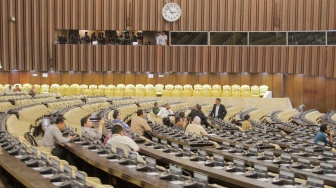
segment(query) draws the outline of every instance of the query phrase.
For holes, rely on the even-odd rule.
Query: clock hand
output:
[[[170,10],[169,6],[167,6],[170,12],[172,13],[171,8]]]

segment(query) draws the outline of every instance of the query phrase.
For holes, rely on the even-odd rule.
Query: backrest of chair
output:
[[[203,89],[202,85],[198,84],[197,84],[195,85],[194,86],[194,90],[202,90]]]
[[[232,85],[231,88],[232,92],[240,92],[240,86],[238,85]]]
[[[218,84],[216,84],[212,86],[212,89],[215,90],[221,90],[223,88]]]
[[[168,84],[165,86],[165,90],[173,90],[174,89],[174,85],[170,84]]]
[[[117,87],[117,89],[125,89],[126,86],[123,84],[118,84]]]
[[[177,90],[183,91],[181,90],[183,90],[183,86],[181,85],[175,85],[174,89]]]
[[[241,87],[241,91],[244,92],[249,92],[250,90],[250,86],[246,85],[242,85]]]
[[[97,85],[93,84],[91,84],[90,86],[89,84],[89,89],[97,89]]]

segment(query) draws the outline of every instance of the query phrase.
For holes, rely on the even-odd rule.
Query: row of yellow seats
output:
[[[9,87],[10,85],[13,91],[17,85],[18,87],[19,85],[19,89],[20,88],[22,92],[29,92],[32,87],[34,86],[35,88],[36,93],[48,93],[49,91],[49,85],[45,84],[42,85],[36,84],[33,85],[28,83],[24,84],[23,85],[18,83],[19,84],[12,84],[14,85],[6,84],[4,85],[0,84],[0,92],[5,92]]]
[[[268,86],[263,85],[259,87],[255,85],[250,88],[250,86],[246,85],[238,86],[240,85],[233,85],[231,86],[227,85],[223,86],[223,88],[219,85],[212,85],[214,86],[206,85],[195,85],[194,88],[190,85],[176,85],[174,86],[170,84],[167,84],[161,92],[162,96],[167,97],[254,97],[259,98],[259,97],[264,95],[268,90]]]

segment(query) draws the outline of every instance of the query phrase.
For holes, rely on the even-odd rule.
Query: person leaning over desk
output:
[[[42,139],[41,143],[43,147],[49,147],[51,150],[51,154],[60,158],[60,159],[67,160],[70,165],[75,165],[74,155],[66,150],[65,148],[59,146],[58,144],[66,143],[71,141],[75,138],[74,137],[70,135],[67,137],[62,137],[62,133],[60,132],[65,129],[66,125],[66,119],[63,117],[57,117],[54,125],[52,125],[48,126]]]

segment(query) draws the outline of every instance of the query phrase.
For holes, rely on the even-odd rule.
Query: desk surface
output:
[[[216,136],[209,136],[209,139],[213,141],[217,142],[221,144],[223,141],[228,142],[229,142],[231,146],[234,146],[236,144],[240,144],[245,148],[247,148],[258,147],[253,144],[247,144],[243,141],[237,141],[228,139],[228,138]],[[267,146],[257,146],[261,149],[274,149],[275,147],[271,145]]]
[[[208,167],[203,164],[191,161],[188,159],[184,159],[180,157],[176,157],[175,155],[164,153],[151,147],[146,146],[143,144],[139,145],[140,149],[140,153],[144,154],[161,161],[167,163],[173,163],[185,169],[192,171],[196,171],[201,172],[206,174],[210,177],[218,180],[243,187],[269,187],[267,188],[275,187],[279,187],[274,185],[269,182],[271,181],[265,182],[259,181],[255,179],[248,178],[243,175],[236,175],[232,173],[228,172],[227,172],[223,169],[216,169],[212,167]]]
[[[85,147],[79,144],[73,143],[66,143],[64,147],[70,151],[90,164],[112,175],[125,180],[134,184],[141,187],[168,187],[166,188],[172,187],[177,188],[180,186],[174,185],[167,181],[159,179],[159,175],[153,176],[147,175],[146,173],[137,171],[135,168],[129,168],[124,165],[121,165],[116,162],[111,162],[105,157],[100,156],[97,152],[92,151]]]
[[[268,170],[269,171],[277,173],[279,172],[279,165],[277,164],[273,164],[272,161],[259,160],[255,158],[251,157],[246,157],[239,154],[230,153],[226,151],[220,150],[218,150],[214,148],[205,148],[203,149],[209,153],[217,153],[222,155],[227,159],[231,160],[234,158],[242,160],[244,160],[245,164],[250,165],[258,164],[260,165],[267,166]],[[307,171],[295,169],[296,168],[286,167],[291,170],[290,171],[294,172],[296,177],[298,178],[302,178],[302,177],[306,178],[307,176],[322,179],[324,179],[326,185],[336,186],[336,181],[333,177],[320,175]]]
[[[23,184],[24,186],[29,187],[41,188],[50,187],[50,188],[54,187],[56,188],[56,186],[51,183],[47,178],[43,178],[39,173],[31,168],[26,166],[26,164],[13,156],[9,155],[6,150],[4,150],[1,146],[0,148],[0,164],[2,168],[3,168],[15,178]]]

